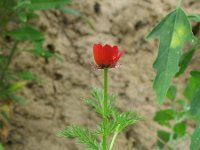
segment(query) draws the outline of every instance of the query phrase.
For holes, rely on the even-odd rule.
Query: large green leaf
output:
[[[182,49],[184,45],[187,41],[193,41],[190,39],[194,39],[194,35],[193,35],[190,23],[185,13],[181,8],[178,8],[172,12],[165,17],[149,34],[146,39],[155,38],[159,38],[160,40],[158,55],[154,63],[153,67],[156,69],[157,73],[156,78],[155,78],[153,87],[156,92],[158,103],[162,103],[165,97],[170,86],[172,80],[175,75],[179,70],[179,65],[178,67],[180,57],[182,53]]]
[[[44,36],[42,32],[37,29],[36,29],[33,27],[29,26],[25,26],[25,27],[14,29],[14,30],[7,33],[7,35],[8,35],[18,40],[22,40],[25,41],[23,40],[36,41],[42,41],[44,40]]]
[[[58,7],[68,4],[72,3],[71,2],[71,0],[31,0],[31,4],[27,6],[29,7],[28,8],[32,9],[33,10],[42,10],[54,8]]]

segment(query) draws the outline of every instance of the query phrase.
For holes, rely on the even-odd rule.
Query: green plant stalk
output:
[[[182,0],[179,0],[178,5],[178,7],[181,7],[182,3]]]
[[[103,125],[104,129],[103,136],[103,140],[102,144],[103,150],[106,150],[107,148],[107,124],[108,120],[107,109],[108,109],[107,104],[107,96],[108,80],[108,68],[104,68],[104,103],[103,118]]]
[[[174,124],[172,126],[172,132],[170,134],[169,144],[172,148],[173,150],[176,144],[174,141],[174,135],[175,135],[174,131],[174,127],[177,122],[177,113],[176,102],[174,99],[172,102],[171,108],[172,106],[172,108],[176,113],[175,119],[174,120]]]
[[[172,132],[170,134],[169,144],[172,149],[173,150],[177,144],[177,140],[174,140],[175,133],[174,133],[173,129],[175,125],[177,122],[177,115],[175,118],[175,122],[172,127]]]
[[[17,40],[14,44],[8,57],[7,63],[5,65],[4,69],[2,71],[0,78],[0,83],[2,83],[4,79],[6,73],[11,63],[16,50],[17,48],[18,42]]]
[[[172,147],[172,149],[174,149],[174,146],[176,146],[174,144],[173,138],[174,138],[174,132],[172,128],[172,132],[170,134],[169,144]],[[172,127],[173,128],[173,127]]]
[[[109,150],[112,150],[113,148],[114,143],[118,134],[119,134],[119,132],[115,132],[112,139]]]

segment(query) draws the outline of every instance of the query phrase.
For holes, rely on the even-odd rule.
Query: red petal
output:
[[[93,53],[95,61],[99,66],[103,61],[103,56],[102,45],[100,44],[94,44],[93,47]]]
[[[118,58],[118,46],[113,46],[112,51],[113,49],[113,64],[116,63],[116,59]]]
[[[103,65],[107,65],[108,66],[112,64],[113,58],[113,50],[111,46],[106,44],[103,48],[103,52],[104,60],[103,58],[104,62],[103,60]]]
[[[116,64],[117,63],[121,56],[124,54],[125,50],[125,49],[121,51],[118,55],[118,56],[116,60]]]

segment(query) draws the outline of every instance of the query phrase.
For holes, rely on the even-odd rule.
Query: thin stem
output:
[[[14,55],[17,48],[18,42],[15,42],[8,57],[7,63],[5,65],[4,69],[2,71],[0,78],[0,83],[2,83],[4,79],[6,73],[12,61]]]
[[[174,149],[174,148],[176,144],[174,140],[175,132],[174,134],[174,129],[173,129],[177,122],[177,118],[178,120],[177,115],[176,101],[174,100],[173,100],[171,105],[172,109],[176,112],[174,122],[172,126],[172,130],[170,134],[169,143],[173,149]]]
[[[170,134],[169,143],[173,150],[174,146],[174,140],[173,142],[174,138],[174,134],[175,134],[173,130]]]
[[[107,148],[107,124],[108,120],[107,115],[107,94],[108,80],[108,68],[104,68],[104,104],[103,119],[103,128],[104,126],[103,140],[102,144],[103,150],[106,150]]]
[[[115,140],[118,134],[118,132],[115,132],[112,139],[109,150],[112,150]]]
[[[178,5],[178,7],[181,7],[182,3],[182,0],[179,0]]]

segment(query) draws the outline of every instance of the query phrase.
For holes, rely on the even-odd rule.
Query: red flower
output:
[[[98,44],[94,44],[93,47],[93,53],[95,61],[98,66],[99,69],[107,68],[111,68],[115,67],[118,61],[123,54],[125,50],[124,50],[119,53],[118,50],[118,46],[113,46],[113,47],[107,44],[103,46],[104,45]]]

